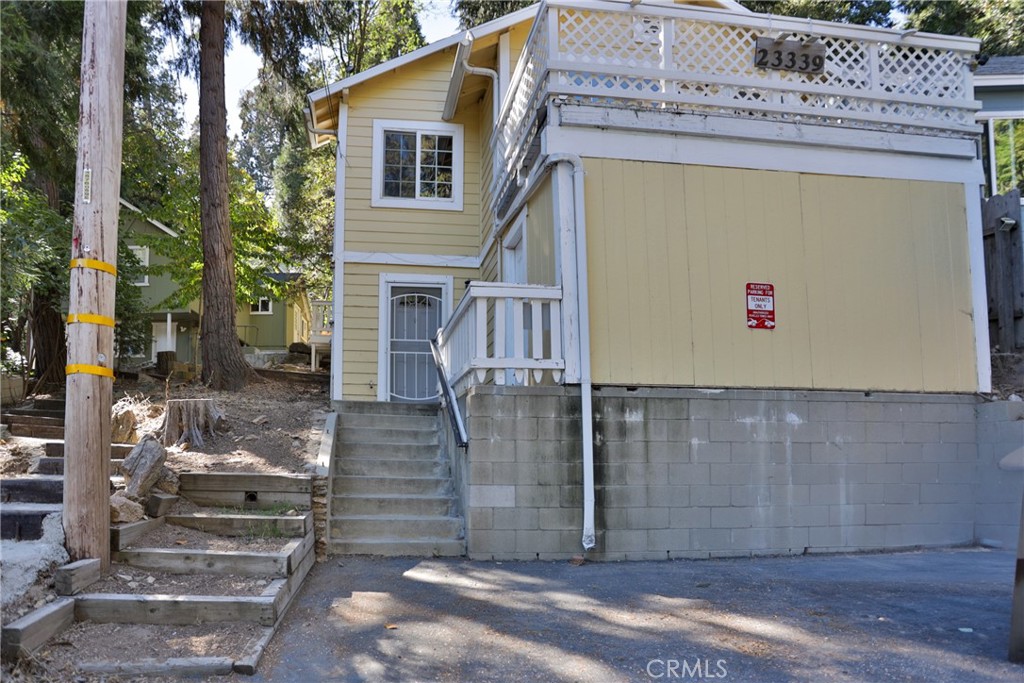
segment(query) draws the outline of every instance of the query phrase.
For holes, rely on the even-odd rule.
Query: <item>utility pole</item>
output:
[[[104,572],[110,564],[109,521],[110,430],[113,375],[114,310],[122,139],[124,64],[127,5],[125,1],[91,0],[85,3],[84,15],[79,128],[71,257],[65,427],[65,462],[63,524],[67,549],[72,560],[99,558]]]

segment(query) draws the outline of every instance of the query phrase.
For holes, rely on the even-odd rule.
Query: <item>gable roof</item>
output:
[[[141,209],[130,203],[123,198],[119,198],[119,203],[126,208],[139,215],[147,222],[166,234],[175,238],[179,237],[178,233],[157,220],[147,217]]]
[[[459,45],[471,34],[474,40],[505,31],[520,23],[534,20],[541,3],[539,2],[491,21],[454,34],[411,52],[337,81],[307,94],[307,105],[304,110],[312,148],[319,147],[336,136],[338,121],[338,100],[344,102],[347,89],[429,56]],[[734,0],[638,0],[638,4],[673,6],[684,4],[703,5],[725,10],[746,13],[751,12]],[[628,0],[605,0],[611,3],[634,4]]]

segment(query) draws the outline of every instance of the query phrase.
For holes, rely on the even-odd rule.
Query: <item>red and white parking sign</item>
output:
[[[774,285],[767,283],[748,283],[746,285],[747,319],[747,327],[751,329],[763,329],[772,330],[776,327],[775,312],[775,304]]]

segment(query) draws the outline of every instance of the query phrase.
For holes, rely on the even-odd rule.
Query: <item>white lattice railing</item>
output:
[[[561,338],[561,288],[554,287],[500,283],[473,282],[448,322],[439,332],[437,342],[445,372],[451,385],[460,393],[469,385],[483,383],[489,380],[496,384],[539,384],[549,379],[556,383],[561,381],[564,362]]]
[[[318,300],[310,302],[311,318],[310,343],[328,344],[331,340],[333,328],[333,302]]]
[[[562,102],[624,108],[651,109],[875,130],[964,137],[977,134],[970,64],[978,45],[970,40],[765,15],[736,13],[695,7],[636,6],[583,0],[571,3],[550,2],[542,4],[510,87],[514,96],[507,101],[491,141],[501,157],[502,173],[496,182],[496,202],[506,199],[543,119],[538,116],[550,98],[559,97]],[[821,74],[759,68],[753,63],[756,37],[824,44],[825,67]]]

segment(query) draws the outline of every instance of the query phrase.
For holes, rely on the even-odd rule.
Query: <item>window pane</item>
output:
[[[409,132],[384,131],[384,155],[383,176],[384,184],[383,193],[385,197],[414,197],[414,188],[412,188],[413,193],[409,195],[411,184],[402,181],[412,180],[415,174],[415,154],[416,134]]]
[[[1004,119],[993,121],[995,153],[996,181],[996,193],[1004,194],[1017,187],[1024,192],[1024,119]]]
[[[423,134],[420,139],[421,143],[419,173],[419,197],[424,198],[432,198],[451,199],[452,155],[453,140],[452,136],[429,134]]]

